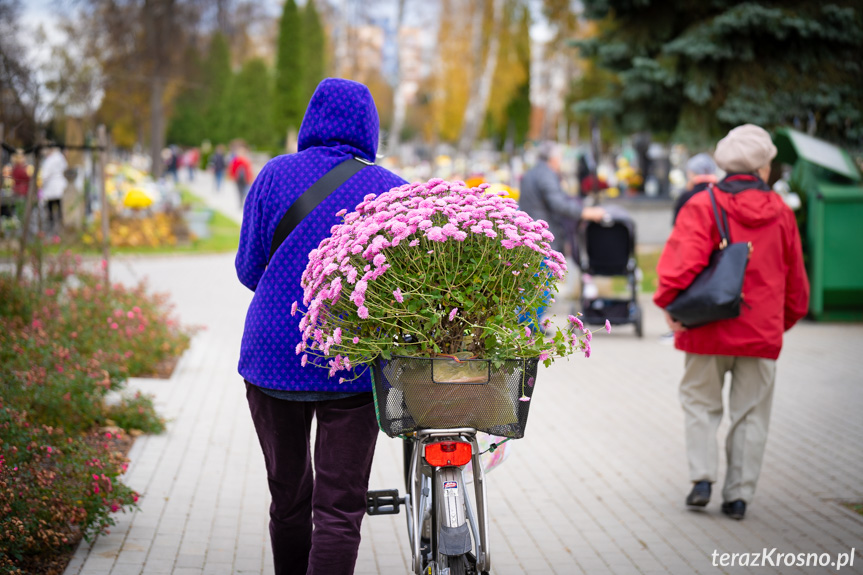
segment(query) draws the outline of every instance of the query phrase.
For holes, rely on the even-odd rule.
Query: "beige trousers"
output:
[[[693,482],[705,480],[716,483],[718,476],[717,432],[723,415],[722,391],[726,373],[731,372],[729,400],[730,427],[726,441],[727,470],[722,495],[724,501],[742,500],[748,503],[752,499],[761,468],[767,437],[776,370],[776,361],[762,358],[691,354],[687,353],[683,378],[680,387],[680,399],[685,415],[685,432],[690,478]]]

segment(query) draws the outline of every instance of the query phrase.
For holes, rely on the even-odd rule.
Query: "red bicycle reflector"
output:
[[[472,451],[471,444],[464,442],[440,442],[426,445],[425,450],[425,459],[430,465],[435,467],[458,466],[466,465],[471,459]]]

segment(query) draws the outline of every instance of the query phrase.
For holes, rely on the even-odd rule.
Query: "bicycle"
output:
[[[390,360],[378,360],[373,371],[376,410],[381,429],[389,436],[404,438],[406,494],[400,497],[398,489],[368,491],[366,512],[370,515],[398,514],[402,505],[406,509],[408,537],[410,541],[412,571],[418,575],[487,575],[491,567],[485,471],[477,434],[480,430],[509,440],[523,437],[538,364],[537,360],[509,360],[496,365],[487,360],[395,357]],[[473,474],[473,498],[466,486],[465,474],[469,464]],[[440,377],[446,365],[437,362],[455,363],[456,371],[445,377]]]

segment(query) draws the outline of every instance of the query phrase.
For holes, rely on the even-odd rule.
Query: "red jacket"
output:
[[[241,169],[245,170],[245,182],[248,184],[252,182],[253,178],[252,165],[248,158],[242,155],[236,154],[229,165],[228,174],[230,178],[236,180]]]
[[[715,355],[749,356],[776,359],[781,349],[783,333],[805,315],[808,308],[809,286],[803,262],[800,237],[793,213],[780,197],[755,176],[738,174],[727,177],[713,189],[718,204],[727,211],[732,242],[751,242],[753,247],[743,285],[744,304],[739,318],[720,321],[675,333],[675,348],[691,353]],[[707,265],[711,252],[718,247],[720,240],[708,192],[696,195],[683,206],[658,263],[658,287],[653,299],[658,306],[663,308],[671,303],[679,292],[690,284],[696,275]]]

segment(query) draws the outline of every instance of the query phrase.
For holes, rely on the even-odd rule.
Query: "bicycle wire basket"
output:
[[[424,428],[441,428],[472,427],[487,433],[512,438],[520,438],[524,436],[530,404],[537,375],[538,359],[510,359],[497,366],[490,360],[472,359],[457,361],[448,357],[426,358],[395,356],[390,360],[379,358],[375,360],[372,371],[376,409],[380,429],[390,437],[395,437]]]

